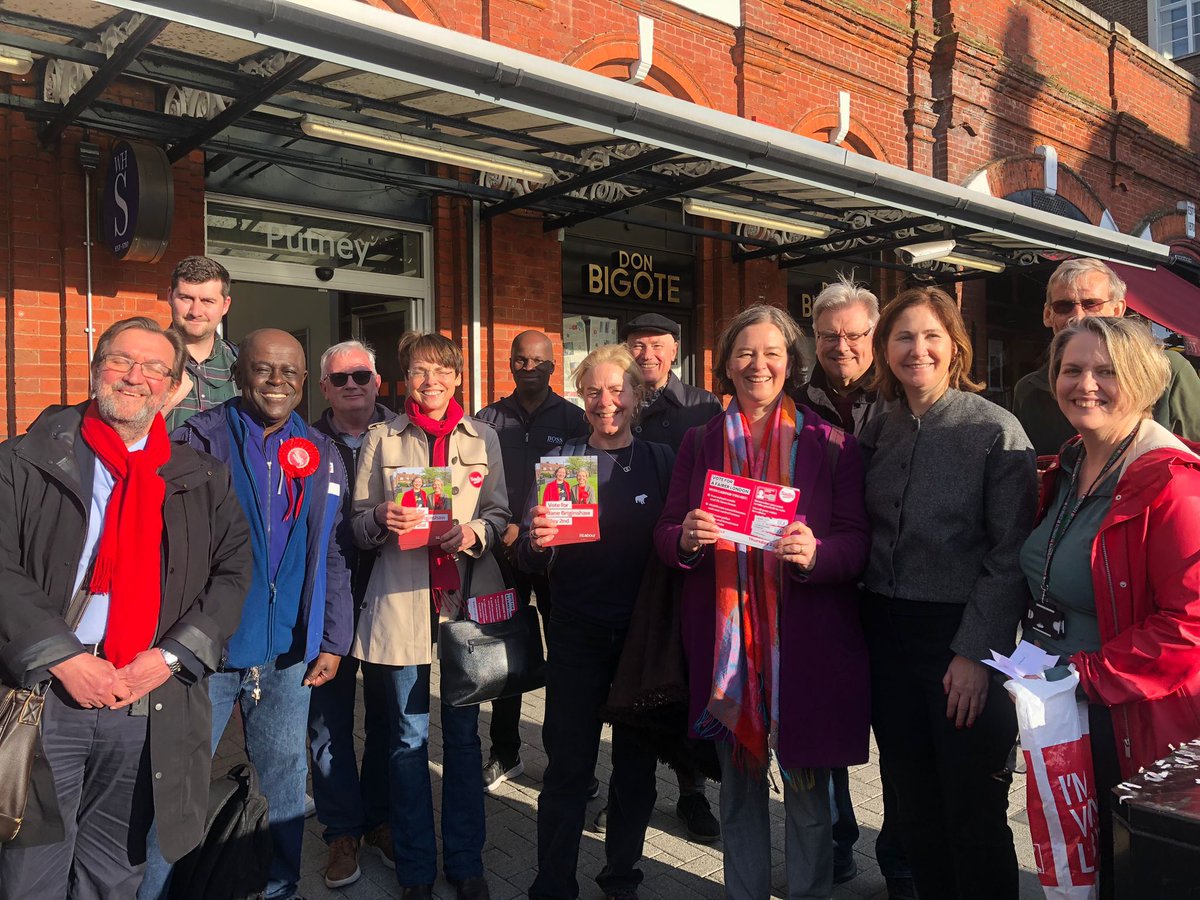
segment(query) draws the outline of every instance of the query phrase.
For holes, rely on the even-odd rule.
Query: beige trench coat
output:
[[[390,489],[392,469],[429,465],[429,436],[403,413],[369,427],[360,453],[353,508],[353,534],[359,548],[380,550],[368,582],[350,654],[370,663],[390,665],[428,664],[433,661],[432,627],[427,548],[400,550],[395,535],[377,526],[373,511],[382,501],[392,499]],[[473,596],[501,591],[506,586],[490,546],[510,521],[498,435],[489,425],[465,416],[449,435],[448,461],[451,468],[453,521],[475,532],[476,543],[457,557],[460,579]],[[455,617],[462,599],[453,595],[442,607],[442,619]]]

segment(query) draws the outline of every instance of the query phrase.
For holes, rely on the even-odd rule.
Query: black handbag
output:
[[[545,666],[539,614],[532,605],[523,605],[507,620],[486,624],[464,619],[440,623],[438,639],[441,677],[441,701],[451,706],[464,707],[522,694],[545,686]]]
[[[3,688],[3,694],[0,698],[0,843],[11,841],[18,835],[25,814],[34,760],[40,743],[41,719],[44,706],[45,684],[40,684],[33,688]]]

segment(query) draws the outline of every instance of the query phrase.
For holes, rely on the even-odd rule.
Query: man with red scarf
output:
[[[347,487],[342,459],[326,435],[309,426],[294,412],[303,396],[307,370],[303,348],[290,333],[276,329],[261,329],[248,334],[240,343],[235,377],[242,395],[191,418],[171,436],[215,457],[229,465],[233,489],[249,521],[253,568],[239,627],[231,637],[219,670],[208,680],[213,712],[211,746],[214,752],[235,706],[239,706],[247,756],[258,772],[269,807],[273,853],[265,896],[269,900],[293,897],[300,878],[307,765],[305,742],[310,689],[331,681],[352,640],[353,610],[345,550],[340,543],[341,498]],[[144,900],[166,898],[169,881],[168,869],[154,855],[139,895]]]
[[[0,578],[0,679],[5,689],[46,683],[41,742],[21,831],[0,853],[0,898],[133,897],[143,876],[147,828],[158,817],[160,842],[167,859],[179,859],[202,838],[210,774],[208,675],[219,667],[225,642],[236,629],[251,569],[248,528],[225,467],[202,452],[170,444],[160,410],[182,375],[185,350],[180,338],[146,317],[121,320],[101,335],[92,364],[93,399],[80,405],[49,407],[24,434],[0,445]]]

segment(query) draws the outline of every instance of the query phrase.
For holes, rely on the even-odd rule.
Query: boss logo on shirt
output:
[[[548,436],[546,440],[548,444],[555,444],[560,445],[564,444],[565,440],[564,438],[557,436]]]

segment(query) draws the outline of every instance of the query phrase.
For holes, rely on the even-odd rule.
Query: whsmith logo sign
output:
[[[607,262],[580,261],[583,294],[589,298],[601,298],[659,304],[690,304],[691,261],[673,254],[658,255],[643,251],[622,249],[613,252]]]

